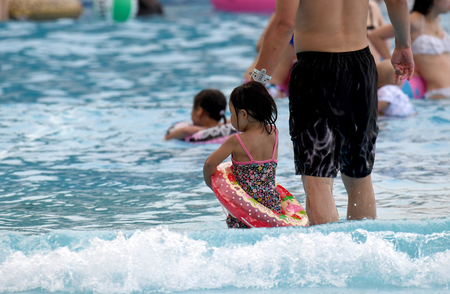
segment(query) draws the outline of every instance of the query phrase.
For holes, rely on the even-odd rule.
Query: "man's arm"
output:
[[[396,72],[395,77],[395,81],[397,82],[399,77],[402,80],[411,78],[414,72],[414,63],[411,48],[410,25],[410,21],[407,0],[385,0],[388,11],[389,17],[393,26],[395,34],[395,48],[391,60],[392,63]]]
[[[277,0],[276,3],[275,11],[268,25],[257,61],[254,67],[259,70],[266,69],[266,73],[271,76],[275,70],[287,46],[288,46],[294,32],[297,12],[300,0]]]

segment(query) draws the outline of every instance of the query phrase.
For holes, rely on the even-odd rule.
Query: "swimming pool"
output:
[[[0,23],[0,130],[0,292],[117,293],[183,292],[190,293],[281,293],[302,291],[312,293],[449,292],[450,278],[450,184],[448,180],[450,165],[450,101],[413,101],[418,114],[406,119],[381,120],[373,178],[378,208],[378,220],[346,222],[346,192],[339,178],[335,182],[334,194],[342,222],[308,228],[226,230],[225,216],[213,193],[204,185],[201,170],[205,159],[218,145],[195,145],[162,139],[167,128],[176,122],[189,119],[194,95],[203,88],[218,88],[228,95],[241,81],[242,74],[255,56],[254,45],[267,20],[267,16],[215,13],[207,1],[197,1],[193,4],[167,5],[165,17],[145,18],[118,24],[95,20],[88,13],[78,21],[66,20],[39,23],[29,22]],[[277,180],[303,203],[305,199],[300,178],[294,175],[291,144],[288,133],[288,100],[278,100],[280,140]],[[450,32],[448,16],[442,19]]]

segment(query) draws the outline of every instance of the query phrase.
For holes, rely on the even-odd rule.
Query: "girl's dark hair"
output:
[[[206,89],[199,92],[194,98],[194,103],[193,108],[195,109],[201,107],[207,112],[212,119],[219,121],[223,119],[224,123],[226,123],[226,119],[225,115],[226,105],[227,105],[226,98],[222,92],[218,90],[212,89]]]
[[[428,14],[433,4],[433,0],[415,0],[413,7],[411,12],[416,11],[424,15]]]
[[[277,119],[277,108],[276,103],[263,84],[255,81],[251,81],[247,83],[237,87],[233,90],[230,96],[230,99],[237,114],[238,110],[246,110],[249,115],[263,124],[266,131],[270,134],[276,126],[275,123]],[[237,122],[238,126],[239,122]]]

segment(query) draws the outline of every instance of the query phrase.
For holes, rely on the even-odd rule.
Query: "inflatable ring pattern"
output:
[[[194,142],[221,143],[223,143],[227,138],[233,134],[238,133],[230,123],[225,124],[219,125],[215,127],[207,128],[209,129],[202,130],[192,135],[185,138],[185,141],[193,143]]]
[[[184,138],[184,141],[191,143],[206,144],[206,143],[211,144],[220,144],[224,142],[227,138],[233,134],[238,133],[230,123],[224,124],[202,130]],[[178,122],[172,126],[167,130],[166,135],[170,134],[170,133],[179,128],[180,128],[192,125],[192,123],[186,122]]]
[[[229,163],[223,163],[217,167],[216,173],[211,177],[213,190],[221,204],[227,209],[229,213],[246,224],[251,227],[276,227],[299,226],[309,226],[309,221],[305,211],[295,198],[284,188],[277,183],[277,191],[279,192],[282,203],[281,204],[282,213],[280,214],[266,207],[248,195],[240,186],[236,180],[231,169],[233,164]]]
[[[61,18],[78,18],[83,11],[83,4],[78,0],[15,0],[9,2],[9,12],[11,17],[15,19],[45,20],[51,20]]]

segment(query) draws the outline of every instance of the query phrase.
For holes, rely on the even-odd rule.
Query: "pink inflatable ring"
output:
[[[244,191],[237,182],[232,172],[232,165],[230,161],[219,165],[215,174],[211,177],[213,190],[221,204],[227,209],[230,214],[251,227],[277,227],[300,226],[309,226],[309,221],[305,211],[298,201],[284,188],[277,183],[277,191],[279,192],[281,200],[281,214],[271,210],[255,200]]]
[[[265,13],[269,14],[274,12],[275,8],[276,0],[211,0],[212,4],[216,10],[229,12],[252,13]]]

